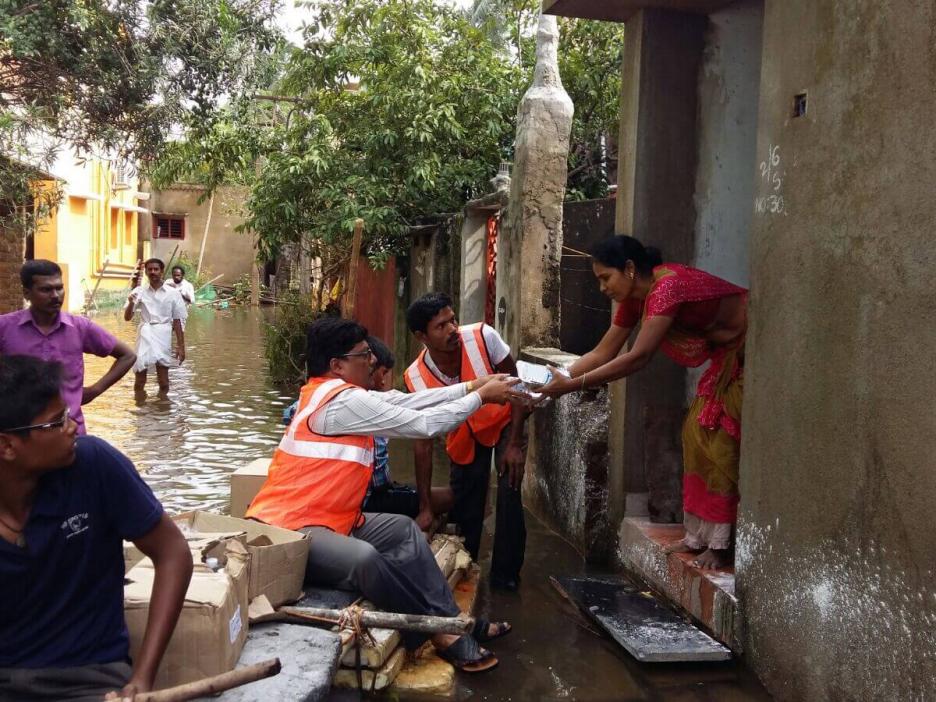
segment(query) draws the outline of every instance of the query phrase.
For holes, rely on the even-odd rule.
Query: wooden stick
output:
[[[348,283],[348,287],[345,293],[345,302],[342,306],[344,318],[353,318],[354,313],[357,279],[357,271],[359,263],[364,220],[360,218],[355,219],[352,243],[351,258],[349,266]]]
[[[426,615],[405,614],[368,610],[364,610],[361,616],[361,623],[370,628],[394,629],[426,633],[464,634],[470,632],[474,625],[474,619],[470,617],[445,617]],[[305,608],[281,607],[276,611],[291,618],[319,623],[337,624],[342,610],[321,608]]]
[[[210,285],[224,276],[224,274],[220,274],[212,279],[205,283],[196,290],[195,293],[196,294],[205,288]]]
[[[212,695],[256,681],[277,675],[281,669],[281,663],[278,657],[260,663],[239,668],[228,672],[189,683],[148,693],[140,693],[135,696],[136,702],[182,702]]]
[[[205,225],[196,271],[196,278],[201,270],[208,235],[212,217],[215,194],[213,190],[209,199],[209,205]]]
[[[180,245],[176,244],[175,248],[174,248],[172,253],[169,258],[165,263],[166,267],[164,270],[171,272],[171,268],[172,266]]]
[[[90,311],[94,305],[94,299],[109,264],[109,258],[106,258],[94,286],[87,304],[85,310]]]

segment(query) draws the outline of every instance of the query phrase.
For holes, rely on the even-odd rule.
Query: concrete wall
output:
[[[571,393],[535,412],[529,420],[528,431],[530,439],[523,488],[524,505],[575,547],[586,560],[605,562],[614,549],[616,525],[611,522],[610,510],[608,433],[609,393],[605,388],[581,393]],[[546,348],[525,348],[520,355],[525,360],[541,364],[568,365],[576,360],[577,356]]]
[[[752,295],[745,385],[737,570],[749,661],[778,699],[891,700],[932,699],[936,677],[936,531],[934,527],[936,398],[936,296],[933,292],[936,159],[936,90],[936,5],[929,0],[883,3],[866,0],[769,0],[766,6],[751,273]],[[807,115],[793,118],[794,97],[806,91]]]
[[[698,84],[707,21],[704,16],[659,10],[642,10],[627,22],[623,67],[616,228],[618,233],[631,234],[662,250],[665,260],[688,263],[694,254],[696,166],[699,154],[697,136]],[[612,503],[613,517],[619,521],[625,510],[631,515],[648,514],[662,521],[678,521],[681,517],[679,427],[685,407],[686,372],[660,354],[641,372],[612,385],[611,430],[609,438],[612,454],[611,493],[627,497],[618,504]]]
[[[581,355],[591,350],[606,332],[611,306],[610,300],[602,294],[593,273],[591,259],[586,255],[596,243],[614,234],[615,202],[612,198],[563,203],[563,248],[560,263],[560,315],[559,346],[564,351]]]
[[[756,158],[757,113],[760,77],[763,0],[744,0],[709,16],[699,84],[698,160],[694,202],[696,211],[694,265],[746,288],[749,283],[749,245],[755,177],[752,168]]]
[[[213,276],[225,275],[218,283],[233,285],[239,278],[250,273],[256,254],[252,235],[234,230],[244,220],[237,210],[245,199],[245,192],[241,187],[223,186],[216,192],[202,267],[207,268]],[[179,184],[168,189],[154,191],[148,204],[152,214],[185,215],[185,239],[181,241],[170,239],[153,239],[152,250],[154,256],[167,260],[177,245],[190,261],[197,262],[205,229],[209,205],[207,199],[199,204],[198,200],[204,192],[198,185]],[[146,236],[152,236],[152,222],[148,216],[141,225]]]

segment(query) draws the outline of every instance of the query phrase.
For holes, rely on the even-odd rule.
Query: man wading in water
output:
[[[152,258],[143,263],[149,286],[143,287],[139,285],[140,270],[136,272],[133,280],[134,288],[130,294],[124,312],[124,319],[131,322],[137,305],[140,309],[142,319],[138,329],[137,360],[133,368],[135,375],[134,391],[138,398],[145,397],[145,388],[148,368],[155,365],[157,374],[160,396],[166,396],[169,389],[168,367],[180,365],[185,359],[185,349],[183,323],[187,315],[184,302],[178,291],[163,284],[164,264],[160,259]],[[172,333],[176,335],[177,347],[173,354],[171,347]]]

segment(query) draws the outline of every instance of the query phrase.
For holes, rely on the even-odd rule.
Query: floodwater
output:
[[[228,511],[229,473],[254,459],[270,455],[282,434],[281,417],[283,409],[294,401],[267,381],[261,321],[266,311],[239,308],[227,310],[192,309],[186,330],[186,361],[181,367],[170,370],[170,391],[167,399],[158,399],[155,373],[148,374],[148,398],[138,403],[134,397],[132,372],[84,409],[89,432],[101,436],[129,456],[170,513],[196,509]],[[136,325],[109,311],[94,317],[96,322],[133,347],[135,343]],[[108,370],[111,360],[86,356],[86,378],[92,381]]]
[[[84,409],[89,431],[111,442],[129,456],[170,512],[200,509],[227,512],[230,471],[256,458],[270,455],[282,432],[280,419],[283,408],[293,400],[268,382],[262,350],[262,320],[266,311],[239,309],[216,311],[194,309],[186,331],[187,360],[181,368],[171,370],[169,399],[157,399],[155,377],[149,377],[149,397],[139,403],[133,398],[132,373]],[[750,672],[734,663],[696,665],[674,664],[639,665],[560,597],[549,584],[549,576],[578,575],[591,572],[567,543],[528,515],[528,544],[522,584],[519,593],[490,592],[484,583],[479,592],[478,613],[513,622],[514,632],[490,645],[500,659],[500,667],[480,676],[461,675],[455,700],[480,700],[493,702],[578,701],[752,702],[770,699]],[[135,326],[108,312],[94,320],[131,345],[135,342]],[[407,447],[397,445],[391,454],[395,480],[413,480]],[[86,377],[92,381],[105,372],[110,361],[87,357]],[[334,691],[332,700],[356,700],[357,693]],[[396,698],[412,702],[429,702],[433,697]],[[446,475],[437,469],[434,482],[444,484]],[[489,572],[489,554],[482,561],[483,572]]]

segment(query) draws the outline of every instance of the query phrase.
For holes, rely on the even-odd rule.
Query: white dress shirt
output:
[[[340,393],[309,419],[309,428],[316,433],[329,436],[342,435],[376,435],[391,438],[431,438],[454,429],[461,424],[483,404],[478,392],[466,393],[467,383],[413,393],[404,393],[394,390],[387,392],[366,391],[360,388],[350,389]]]
[[[195,291],[193,285],[188,280],[184,279],[177,285],[176,285],[174,280],[170,279],[165,281],[164,286],[168,286],[171,288],[178,290],[184,301],[187,305],[193,303],[195,298]]]
[[[187,315],[187,311],[179,291],[164,284],[155,290],[148,286],[137,286],[132,292],[136,308],[139,309],[144,324],[171,324],[173,320],[185,321]]]

